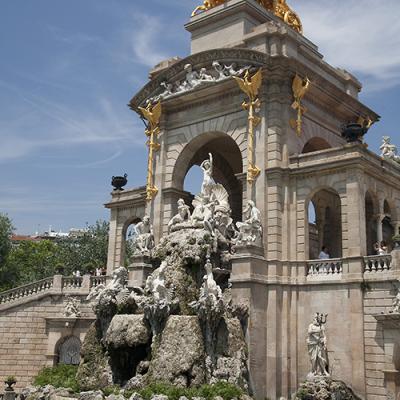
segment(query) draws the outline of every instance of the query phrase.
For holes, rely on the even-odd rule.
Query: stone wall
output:
[[[85,301],[90,286],[82,287],[83,278],[79,280],[81,287],[65,287],[66,280],[56,276],[52,280],[57,284],[45,290],[22,295],[23,287],[13,291],[1,293],[0,304],[0,380],[9,375],[14,375],[17,380],[17,389],[27,386],[42,368],[46,366],[53,366],[57,361],[57,347],[66,338],[70,336],[77,336],[83,342],[87,329],[94,319],[90,304]],[[63,317],[67,296],[72,295],[81,301],[80,311],[82,315],[78,318],[67,318]],[[15,298],[11,298],[12,293],[16,294]]]

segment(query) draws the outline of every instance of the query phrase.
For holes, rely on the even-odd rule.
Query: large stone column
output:
[[[251,387],[254,393],[255,399],[265,399],[267,395],[267,365],[265,356],[267,352],[266,331],[265,327],[266,321],[267,298],[266,293],[266,285],[267,267],[266,262],[262,254],[262,249],[253,246],[249,246],[238,249],[232,261],[232,271],[231,278],[233,299],[235,303],[243,303],[249,306],[249,315],[248,326],[246,337],[248,348],[249,359],[248,363],[250,371],[251,381]]]

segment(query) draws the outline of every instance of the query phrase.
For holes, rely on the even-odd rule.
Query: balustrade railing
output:
[[[389,253],[388,255],[382,255],[370,256],[364,257],[364,273],[376,273],[383,272],[391,270],[392,257]]]
[[[319,276],[338,275],[343,272],[343,263],[342,259],[328,259],[324,260],[312,260],[307,262],[307,276]]]
[[[25,297],[31,296],[35,294],[47,291],[53,287],[53,278],[51,277],[26,285],[13,289],[0,293],[0,304],[8,303]]]
[[[90,288],[93,288],[98,286],[102,284],[105,285],[106,285],[107,276],[93,276],[91,277],[90,278]]]
[[[83,277],[63,277],[62,280],[62,289],[79,289],[82,287]]]

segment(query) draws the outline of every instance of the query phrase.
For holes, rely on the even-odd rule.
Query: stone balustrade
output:
[[[307,262],[307,276],[333,275],[337,275],[342,274],[343,270],[343,263],[342,259],[338,259],[316,260],[312,260]]]
[[[380,273],[391,270],[392,257],[389,253],[388,255],[380,255],[370,256],[364,257],[364,273]]]
[[[56,275],[53,277],[47,278],[36,282],[19,287],[0,293],[0,306],[14,303],[23,300],[29,301],[30,298],[37,296],[49,294],[68,294],[81,295],[83,296],[89,294],[90,289],[96,287],[101,284],[106,284],[107,276],[98,276],[98,277],[86,275],[81,277],[67,277]]]
[[[49,291],[53,287],[54,283],[54,278],[47,278],[42,280],[29,284],[13,289],[0,293],[0,304],[12,302],[20,299],[25,297],[29,297],[37,294],[43,292]]]

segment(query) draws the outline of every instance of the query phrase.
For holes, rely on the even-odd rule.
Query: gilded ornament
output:
[[[256,0],[259,4],[269,11],[272,12],[281,19],[292,28],[296,31],[301,34],[303,33],[303,29],[301,21],[298,15],[290,8],[285,0]],[[223,4],[228,0],[204,0],[202,5],[198,6],[193,12],[192,17],[196,15],[200,12],[204,12],[209,10],[219,5]]]
[[[302,119],[303,115],[307,112],[307,109],[302,105],[302,101],[304,97],[308,91],[310,87],[310,81],[307,77],[303,79],[297,73],[292,84],[292,89],[293,93],[294,101],[292,105],[292,108],[297,111],[297,119],[291,119],[290,122],[291,127],[296,130],[297,135],[300,136],[302,131],[302,123],[303,123]]]
[[[243,79],[238,77],[233,76],[242,91],[247,95],[248,99],[243,102],[242,106],[248,113],[248,160],[247,179],[249,183],[253,183],[257,178],[261,171],[254,163],[254,129],[258,126],[262,119],[257,114],[261,105],[260,99],[258,97],[259,90],[262,84],[262,70],[261,68],[251,77],[248,69],[246,71]]]
[[[147,184],[146,188],[147,198],[148,201],[152,201],[155,196],[157,195],[158,191],[157,187],[154,184],[154,173],[153,169],[154,161],[154,152],[156,152],[160,149],[160,145],[156,141],[160,131],[159,127],[162,110],[161,102],[159,102],[153,106],[151,102],[148,102],[146,108],[138,107],[142,114],[144,118],[148,121],[148,125],[145,133],[148,138],[147,145],[149,150],[148,157],[148,163]]]

